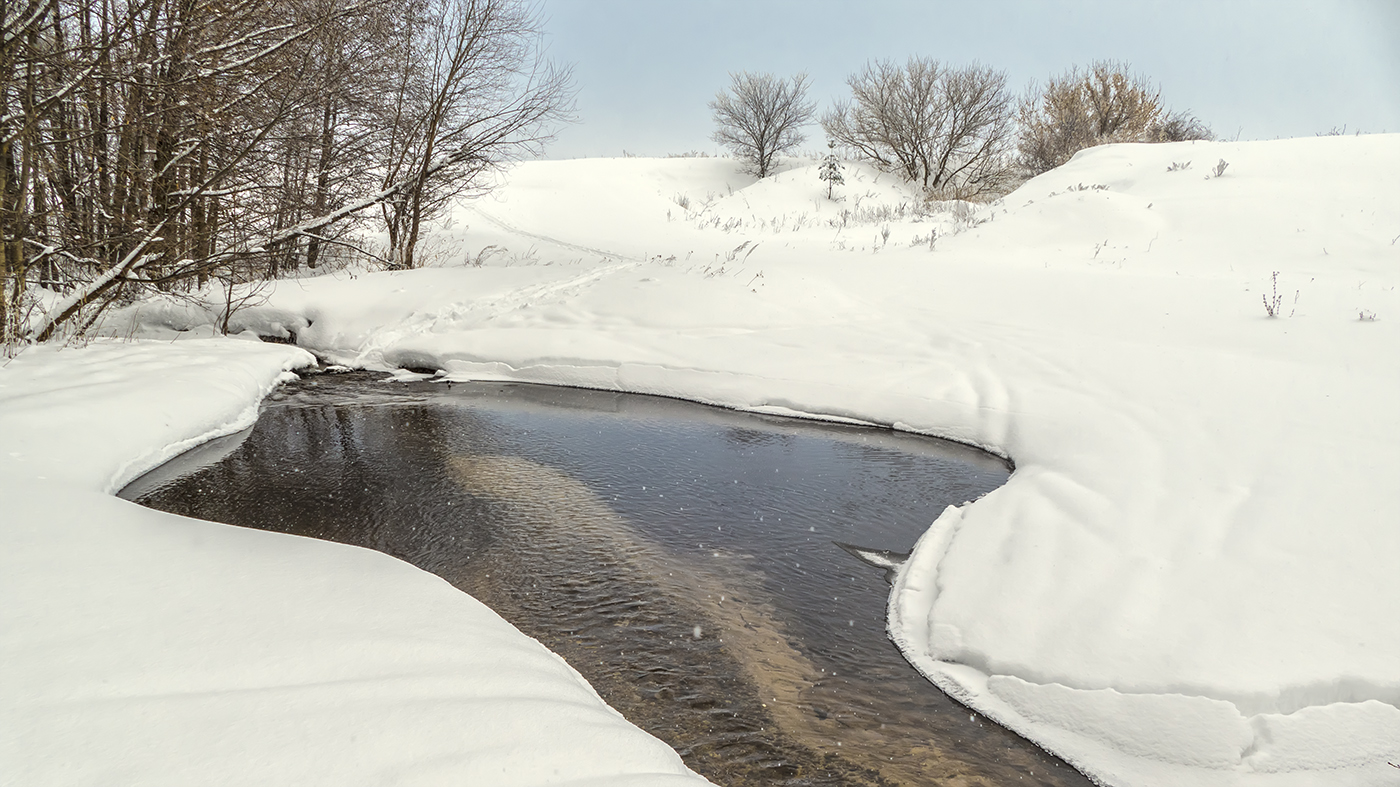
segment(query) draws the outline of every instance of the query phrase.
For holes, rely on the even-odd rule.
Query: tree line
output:
[[[1009,90],[1006,72],[979,65],[952,67],[931,58],[912,57],[904,63],[878,60],[846,79],[851,97],[838,100],[818,121],[828,140],[852,156],[899,174],[934,198],[980,199],[1003,194],[1023,180],[1063,164],[1078,150],[1112,142],[1163,142],[1213,138],[1210,128],[1189,113],[1169,110],[1150,81],[1118,62],[1099,61],[1082,70],[1076,67],[1016,97]],[[787,80],[767,73],[738,72],[709,105],[717,128],[713,137],[761,178],[770,174],[779,155],[794,150],[805,139],[800,130],[814,119],[817,105],[807,98],[808,79],[804,73]]]
[[[314,267],[353,245],[352,233],[372,222],[387,233],[386,267],[413,268],[421,225],[455,197],[482,187],[486,173],[503,163],[536,152],[572,108],[571,74],[541,58],[536,7],[520,0],[124,0],[4,0],[0,52],[0,345],[46,340],[61,330],[80,331],[109,307],[151,294],[272,277],[292,268]],[[35,286],[60,295],[57,303],[39,304]]]
[[[328,257],[376,256],[358,240],[369,226],[388,237],[379,262],[387,268],[414,268],[421,226],[457,197],[483,189],[491,170],[538,151],[572,112],[571,74],[541,57],[539,9],[527,0],[0,0],[0,347],[83,332],[109,308],[158,293],[198,291],[215,282],[226,288],[324,264]],[[850,155],[902,175],[932,196],[976,199],[1004,193],[1022,178],[1056,167],[1082,148],[1113,141],[1163,141],[1210,138],[1210,129],[1189,114],[1169,111],[1149,82],[1118,63],[1102,62],[1055,77],[1017,99],[1010,94],[1005,73],[981,66],[954,67],[916,56],[905,63],[874,62],[846,80],[851,93],[818,118],[806,78],[739,72],[711,104],[718,140],[762,177],[803,141],[802,129],[817,120],[830,141]]]

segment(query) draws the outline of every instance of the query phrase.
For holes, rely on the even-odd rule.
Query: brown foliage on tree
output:
[[[1019,109],[1019,162],[1030,174],[1039,174],[1067,162],[1078,150],[1114,142],[1164,142],[1213,138],[1210,129],[1198,119],[1184,112],[1171,112],[1164,107],[1158,90],[1144,77],[1132,73],[1127,64],[1110,61],[1098,61],[1082,72],[1078,67],[1051,79],[1043,86],[1033,87],[1021,101]]]

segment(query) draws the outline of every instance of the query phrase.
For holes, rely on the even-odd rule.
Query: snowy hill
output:
[[[945,512],[918,545],[891,597],[890,629],[903,651],[930,679],[968,704],[1056,752],[1095,778],[1111,785],[1393,785],[1400,737],[1400,577],[1393,567],[1400,550],[1400,413],[1394,405],[1400,386],[1400,134],[1255,142],[1109,146],[1088,150],[991,206],[948,205],[926,210],[892,177],[850,164],[839,202],[828,201],[814,162],[791,162],[777,177],[757,184],[723,159],[541,161],[519,166],[495,195],[462,208],[436,236],[436,268],[282,283],[267,304],[236,314],[234,324],[264,333],[295,332],[299,344],[330,360],[380,368],[435,367],[455,379],[510,379],[655,393],[769,412],[848,418],[958,439],[1012,457],[1018,468],[1007,485],[975,503]],[[177,308],[147,305],[122,317],[159,336],[207,319]]]

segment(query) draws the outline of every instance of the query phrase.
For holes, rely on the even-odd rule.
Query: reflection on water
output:
[[[213,520],[358,544],[392,554],[449,580],[564,657],[628,718],[677,748],[690,766],[720,784],[1088,784],[1066,765],[951,701],[908,666],[883,634],[887,587],[881,569],[863,564],[836,542],[904,553],[945,506],[978,497],[1006,480],[1002,462],[965,447],[880,430],[806,423],[734,413],[656,398],[518,385],[391,384],[349,374],[308,378],[275,393],[253,429],[174,462],[133,483],[122,495],[154,507]]]

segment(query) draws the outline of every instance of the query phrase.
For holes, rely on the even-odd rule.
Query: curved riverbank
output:
[[[1009,784],[1032,776],[1048,784],[1082,784],[1084,779],[1022,740],[969,715],[910,669],[882,636],[887,586],[880,572],[854,560],[833,541],[867,541],[906,550],[942,506],[979,496],[1006,479],[1003,462],[966,448],[888,431],[741,414],[674,401],[595,391],[512,385],[389,384],[341,375],[309,379],[275,394],[254,431],[217,467],[195,456],[184,475],[179,460],[123,493],[155,506],[214,519],[372,546],[433,571],[488,605],[572,663],[614,708],[678,749],[693,768],[722,784],[924,784],[933,778],[955,784]]]

